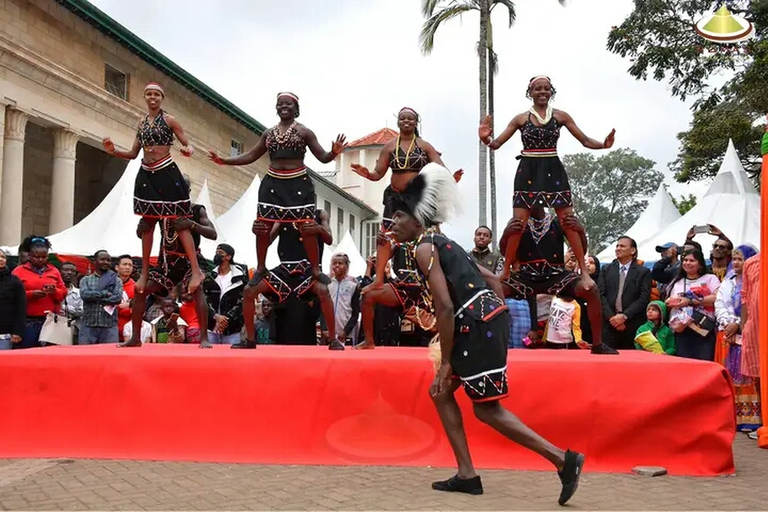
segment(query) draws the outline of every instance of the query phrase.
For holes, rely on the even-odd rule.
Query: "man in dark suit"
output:
[[[601,297],[604,321],[603,328],[603,341],[615,349],[633,349],[635,334],[640,325],[646,322],[646,308],[650,301],[651,275],[649,270],[636,262],[637,254],[637,244],[631,237],[620,237],[615,248],[616,260],[601,271],[598,285]]]

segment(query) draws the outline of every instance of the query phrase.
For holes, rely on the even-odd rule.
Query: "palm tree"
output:
[[[513,25],[516,18],[515,5],[513,0],[422,0],[422,13],[426,19],[421,31],[420,38],[422,53],[429,54],[433,50],[435,34],[443,23],[470,11],[480,12],[480,30],[478,43],[480,96],[480,119],[487,113],[494,116],[493,103],[493,78],[498,69],[498,60],[493,48],[491,14],[494,8],[501,5],[507,8],[509,29]],[[487,195],[488,177],[487,173],[488,155],[487,149],[483,143],[479,142],[478,178],[479,182],[479,212],[478,225],[485,224],[487,220]],[[491,218],[491,228],[495,233],[497,225],[495,155],[491,151],[490,156]],[[561,5],[565,5],[566,0],[557,0]]]

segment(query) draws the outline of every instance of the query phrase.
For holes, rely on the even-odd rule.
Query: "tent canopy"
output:
[[[693,226],[712,224],[719,228],[736,246],[747,243],[760,247],[760,197],[748,177],[740,161],[733,143],[729,141],[728,147],[717,175],[708,190],[698,201],[697,205],[683,216],[639,245],[639,258],[648,261],[658,260],[655,246],[670,242],[680,244],[684,242],[688,231]],[[705,252],[705,257],[709,256],[709,248],[716,238],[709,235],[696,235],[695,240],[701,244]]]

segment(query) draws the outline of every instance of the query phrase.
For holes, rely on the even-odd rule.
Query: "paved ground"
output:
[[[0,508],[7,510],[252,510],[267,509],[290,510],[396,510],[427,509],[484,510],[557,509],[558,482],[554,473],[536,472],[482,471],[486,494],[478,497],[451,495],[432,491],[428,483],[451,475],[446,469],[375,467],[330,467],[274,466],[87,460],[0,460]],[[609,474],[585,474],[569,509],[648,510],[768,510],[768,450],[759,450],[754,442],[739,434],[735,446],[738,476],[715,478],[661,477],[655,478]]]

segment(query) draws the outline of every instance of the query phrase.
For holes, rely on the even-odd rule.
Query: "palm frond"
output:
[[[506,7],[508,11],[508,24],[511,28],[516,19],[515,5],[513,0],[491,0],[491,13],[493,9],[499,5],[502,5]],[[558,0],[562,3],[566,0]]]
[[[452,2],[451,5],[445,7],[439,10],[428,18],[423,25],[419,37],[422,53],[426,55],[432,52],[434,45],[434,38],[436,33],[442,24],[469,11],[478,10],[474,2]]]

